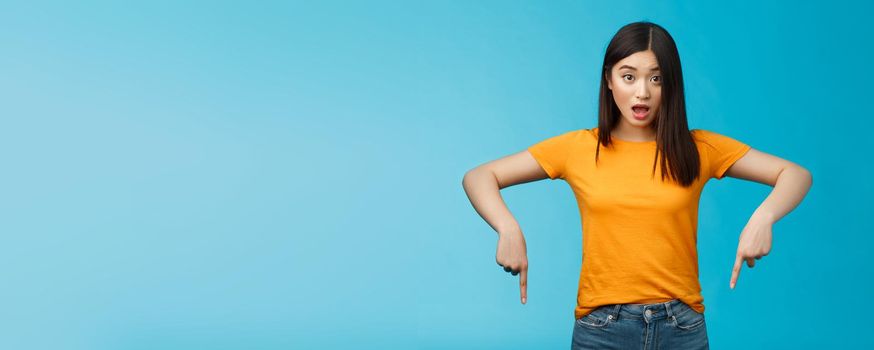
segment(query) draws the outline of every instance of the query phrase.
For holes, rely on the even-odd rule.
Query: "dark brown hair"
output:
[[[700,169],[699,153],[688,127],[684,97],[683,78],[678,50],[672,37],[664,28],[654,23],[644,21],[629,24],[622,27],[614,36],[607,47],[602,68],[599,100],[598,143],[595,160],[597,164],[601,144],[606,147],[611,145],[611,132],[618,124],[622,115],[614,101],[612,91],[608,89],[607,82],[610,78],[613,66],[619,61],[637,52],[652,50],[658,62],[662,78],[661,101],[655,121],[650,124],[656,131],[656,151],[654,156],[652,174],[654,175],[657,162],[661,159],[661,176],[662,182],[668,176],[683,186],[688,187],[699,177]]]

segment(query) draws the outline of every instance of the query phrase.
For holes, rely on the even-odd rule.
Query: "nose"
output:
[[[639,84],[636,93],[636,97],[639,99],[643,100],[649,98],[649,88],[647,82],[642,82],[644,83]]]

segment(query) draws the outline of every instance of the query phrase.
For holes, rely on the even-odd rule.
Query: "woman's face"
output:
[[[614,100],[622,115],[620,123],[628,126],[643,127],[652,125],[660,105],[662,78],[659,70],[658,63],[653,51],[648,50],[635,53],[619,61],[612,67],[610,76],[607,80],[608,87],[612,92]],[[638,105],[646,107],[643,108],[634,107]]]

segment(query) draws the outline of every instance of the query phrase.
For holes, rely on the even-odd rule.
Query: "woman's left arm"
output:
[[[746,154],[735,162],[726,172],[726,176],[748,180],[772,186],[773,190],[754,212],[740,235],[736,258],[730,282],[730,288],[734,289],[744,260],[750,268],[754,267],[756,261],[770,252],[772,239],[772,225],[787,214],[797,206],[805,196],[812,184],[812,175],[808,170],[792,162],[751,148]]]

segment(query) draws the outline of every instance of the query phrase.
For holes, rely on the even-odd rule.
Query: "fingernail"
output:
[[[731,289],[734,289],[735,285],[735,283],[731,283],[730,286]]]
[[[522,303],[525,304],[527,300],[527,298],[522,298]]]

